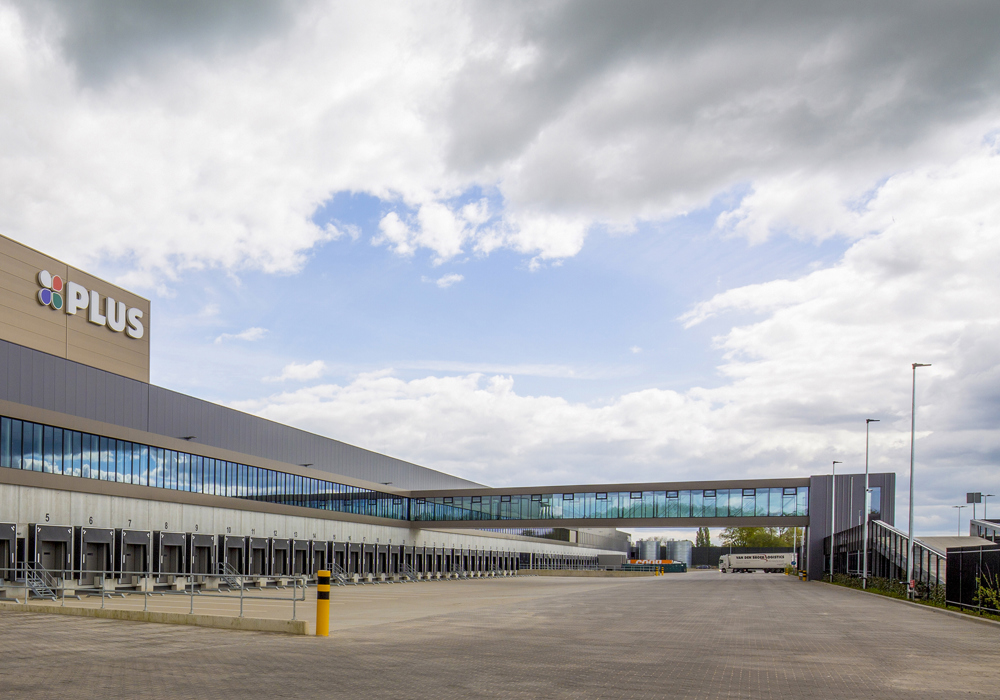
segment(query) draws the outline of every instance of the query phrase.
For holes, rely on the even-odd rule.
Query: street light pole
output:
[[[867,563],[868,526],[868,522],[870,510],[869,467],[869,427],[871,422],[879,422],[879,419],[869,419],[866,419],[866,442],[865,465],[865,487],[863,531],[863,565],[862,588],[866,588],[867,576],[868,570]]]
[[[907,583],[909,587],[912,580],[913,564],[913,530],[914,508],[914,452],[915,430],[915,368],[930,366],[930,364],[912,363],[911,423],[911,449],[909,482],[908,529],[907,564]]]
[[[831,533],[830,556],[830,581],[833,582],[834,568],[833,561],[834,563],[835,529],[835,473],[836,465],[842,461],[833,460],[832,465],[831,500]]]
[[[957,505],[952,507],[958,510],[958,520],[957,535],[961,537],[961,510],[968,506],[964,505]]]
[[[987,518],[987,498],[995,496],[995,494],[983,494],[983,499],[984,511],[983,520],[985,521]]]

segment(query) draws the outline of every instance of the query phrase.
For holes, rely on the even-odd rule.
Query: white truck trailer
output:
[[[751,573],[757,571],[763,571],[767,573],[781,573],[789,566],[795,567],[795,553],[758,553],[721,555],[719,563],[719,569],[721,573]]]

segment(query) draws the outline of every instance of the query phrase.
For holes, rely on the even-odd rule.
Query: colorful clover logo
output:
[[[43,270],[38,273],[38,281],[42,288],[38,293],[38,300],[42,305],[49,306],[57,310],[63,308],[63,294],[64,284],[62,279],[57,275],[52,275],[47,271]]]

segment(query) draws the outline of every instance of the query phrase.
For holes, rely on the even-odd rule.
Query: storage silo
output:
[[[639,542],[639,558],[643,560],[658,560],[660,557],[660,540],[649,539],[651,540],[643,540]]]
[[[686,563],[690,568],[692,564],[692,554],[693,542],[686,540],[671,540],[666,543],[667,553],[667,558],[674,561],[681,561]]]

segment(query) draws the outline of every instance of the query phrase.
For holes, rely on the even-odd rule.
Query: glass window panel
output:
[[[164,450],[161,448],[152,448],[151,446],[149,456],[150,482],[150,486],[154,486],[160,488],[164,487],[165,474],[164,465]]]
[[[43,471],[47,473],[53,473],[54,469],[54,432],[52,426],[43,426],[43,442],[42,457]]]
[[[101,436],[98,440],[98,457],[101,467],[101,474],[99,478],[103,481],[115,481],[114,449],[114,443],[108,445],[108,438]]]
[[[146,486],[151,485],[150,474],[150,447],[143,445],[139,445],[139,484]]]
[[[756,489],[755,498],[755,512],[757,516],[768,516],[768,489]]]
[[[212,495],[216,495],[216,486],[218,479],[216,460],[209,458],[205,458],[203,464],[204,476],[203,474],[204,486],[204,493]]]
[[[90,437],[90,470],[91,478],[96,479],[101,479],[100,465],[101,461],[100,442],[98,436],[92,435]]]
[[[782,515],[795,515],[795,497],[794,490],[792,489],[785,488],[783,492],[782,501]]]
[[[190,491],[190,455],[185,453],[178,453],[177,458],[178,475],[177,480],[177,489],[183,491]]]
[[[131,464],[127,465],[128,469],[126,472],[126,448],[127,442],[118,440],[114,442],[114,449],[116,472],[116,481],[120,483],[126,483],[126,474],[128,474],[130,482],[131,470]],[[127,451],[129,458],[131,457],[131,448],[130,444]]]
[[[203,493],[203,459],[201,456],[191,455],[191,482],[190,489],[192,492]]]
[[[131,474],[131,484],[140,485],[140,445],[137,443],[130,443],[131,447],[130,462],[131,466],[130,470]]]
[[[83,434],[74,430],[72,437],[73,467],[73,475],[78,477],[85,476],[83,472]]]
[[[779,487],[769,488],[769,505],[768,512],[769,516],[780,516],[782,511],[781,507],[782,489]]]
[[[32,433],[30,441],[31,457],[31,468],[35,471],[42,471],[43,465],[43,452],[42,448],[43,436],[42,426],[37,424],[25,422],[25,427],[30,426]]]
[[[11,420],[11,457],[10,466],[17,469],[23,468],[22,442],[23,438],[23,426],[21,421],[17,420]]]
[[[53,434],[53,442],[52,461],[53,473],[59,474],[63,474],[63,462],[64,432],[62,428],[55,428]]]
[[[718,499],[716,490],[707,490],[703,492],[703,498],[702,513],[703,517],[716,517],[716,503]]]
[[[692,500],[691,509],[691,517],[703,517],[704,509],[704,498],[703,491],[697,490],[692,492],[691,493]]]
[[[176,490],[177,486],[177,453],[172,450],[164,450],[162,454],[162,466],[164,474],[163,488],[170,489]]]
[[[880,511],[881,505],[881,487],[876,486],[871,487],[870,502],[870,514],[877,519],[881,515]]]
[[[679,517],[679,499],[676,491],[667,492],[665,512],[666,517],[674,518]],[[673,493],[673,496],[669,495]]]
[[[11,464],[10,450],[11,448],[11,419],[3,416],[0,420],[0,467],[10,468]]]

